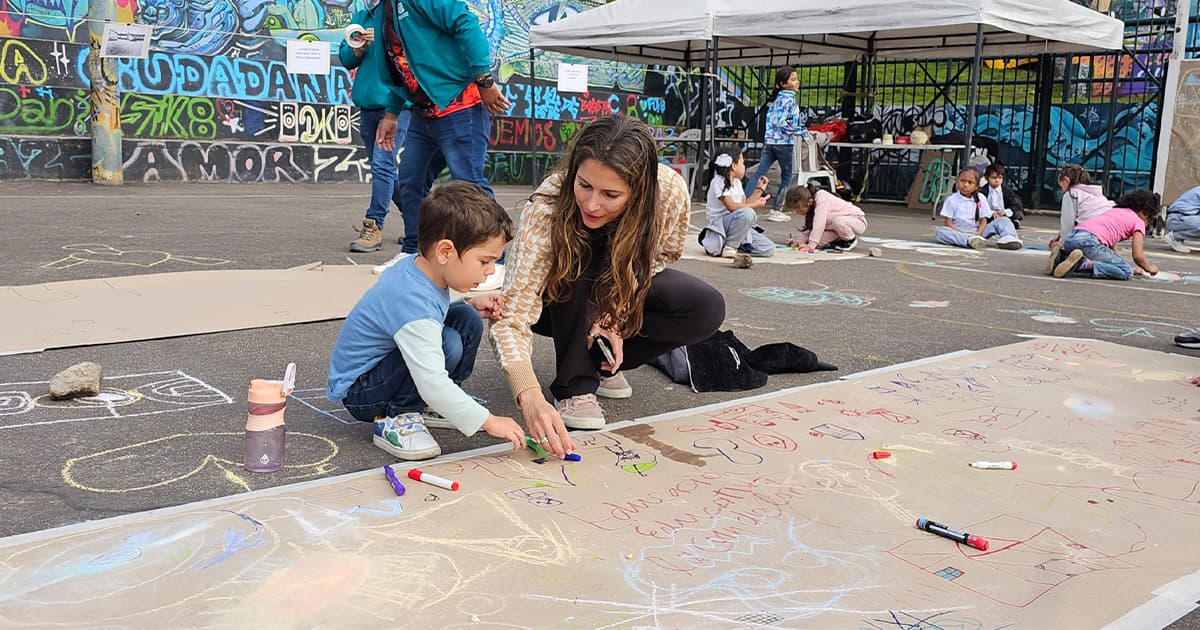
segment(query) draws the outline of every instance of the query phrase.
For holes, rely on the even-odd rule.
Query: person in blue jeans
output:
[[[491,115],[506,113],[511,105],[492,77],[488,42],[479,25],[478,19],[462,0],[383,0],[385,16],[385,49],[397,81],[413,104],[414,114],[410,121],[402,162],[397,176],[405,227],[400,253],[390,264],[416,252],[419,236],[419,206],[431,187],[426,173],[439,156],[449,168],[452,179],[474,182],[494,196],[483,172],[491,128]],[[392,146],[397,125],[395,120],[385,115],[377,133],[379,145],[388,148]],[[502,266],[486,284],[498,286],[503,277]]]
[[[471,375],[483,330],[482,318],[499,319],[502,300],[496,295],[481,296],[450,304],[449,291],[467,292],[488,277],[514,231],[508,213],[477,184],[453,181],[431,193],[421,205],[419,253],[386,270],[354,306],[341,327],[330,357],[326,398],[341,402],[356,420],[374,423],[373,440],[376,446],[402,460],[436,458],[441,449],[427,428],[454,428],[469,436],[480,430],[511,442],[515,449],[524,448],[525,434],[512,418],[495,416],[461,389],[461,383]]]
[[[366,29],[356,36],[342,40],[338,53],[341,64],[348,69],[357,70],[351,92],[353,103],[360,108],[359,130],[370,165],[372,181],[370,201],[357,238],[350,245],[350,252],[373,252],[381,249],[383,224],[393,201],[400,207],[400,188],[396,179],[396,146],[386,150],[375,141],[378,128],[385,115],[395,116],[400,145],[411,115],[404,92],[394,84],[387,69],[388,60],[382,45],[376,38],[376,33],[382,32],[384,12],[378,5],[374,8],[358,11],[350,22]]]
[[[804,119],[795,99],[795,93],[799,86],[798,75],[792,66],[781,66],[776,69],[775,89],[767,112],[763,152],[753,180],[758,183],[776,161],[780,166],[780,184],[772,202],[772,209],[768,216],[770,220],[788,220],[778,210],[786,189],[793,184],[794,165],[793,155],[795,142],[810,140]]]
[[[1137,190],[1120,198],[1115,207],[1104,213],[1080,223],[1067,235],[1056,255],[1056,262],[1052,272],[1055,277],[1061,278],[1071,274],[1080,274],[1102,279],[1128,280],[1135,274],[1156,275],[1160,269],[1146,259],[1143,247],[1147,222],[1159,213],[1161,206],[1158,196],[1150,190]],[[1115,250],[1116,245],[1125,240],[1130,240],[1133,259],[1138,268],[1131,267]]]

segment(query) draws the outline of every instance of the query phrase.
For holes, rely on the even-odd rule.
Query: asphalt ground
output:
[[[353,421],[323,397],[328,356],[340,320],[0,356],[0,537],[366,469],[394,461],[370,443],[371,426]],[[1149,257],[1166,272],[1160,279],[1136,278],[1128,282],[1052,278],[1042,274],[1046,244],[1057,224],[1057,216],[1031,215],[1020,229],[1030,252],[931,250],[933,223],[927,213],[895,205],[867,204],[870,237],[912,242],[862,243],[852,257],[835,255],[806,266],[760,263],[745,271],[724,263],[682,260],[676,266],[713,284],[727,296],[727,326],[749,347],[786,340],[811,349],[840,371],[773,376],[759,393],[835,379],[843,375],[965,349],[980,349],[1016,342],[1021,334],[1092,338],[1145,348],[1200,356],[1172,345],[1172,336],[1200,324],[1200,253],[1177,255],[1158,240],[1148,241]],[[383,252],[352,255],[347,251],[370,195],[367,185],[129,185],[116,189],[77,183],[8,182],[0,195],[1,286],[126,275],[216,269],[284,269],[311,262],[377,264],[398,252],[399,216],[389,216]],[[288,361],[298,364],[298,392],[287,408],[288,468],[277,474],[250,474],[240,467],[246,388],[251,378],[277,378]],[[110,387],[157,392],[128,409],[40,407],[22,415],[6,414],[4,391],[40,396],[53,373],[83,360],[102,364]],[[603,402],[610,421],[631,419],[743,397],[745,393],[694,393],[647,366],[626,373],[635,391],[632,399]],[[466,388],[500,414],[517,415],[491,348],[484,344]],[[493,438],[434,430],[445,453],[493,444]],[[542,384],[552,381],[552,347],[547,339],[536,338],[534,354]],[[505,207],[515,208],[531,189],[514,187],[496,191]],[[777,242],[799,226],[763,223]],[[703,205],[694,205],[692,224],[703,224]],[[1192,613],[1179,627],[1199,627]],[[869,246],[881,247],[882,256],[865,256]]]

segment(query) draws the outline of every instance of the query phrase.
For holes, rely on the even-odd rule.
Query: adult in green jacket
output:
[[[404,218],[405,232],[399,258],[417,251],[417,221],[420,205],[430,188],[427,172],[439,157],[444,158],[452,178],[475,182],[492,194],[491,188],[484,176],[484,164],[491,128],[491,115],[506,113],[511,105],[492,77],[488,43],[475,16],[463,0],[383,0],[386,52],[413,109],[400,168],[397,176],[401,190],[400,207]],[[377,134],[377,145],[392,146],[395,127],[386,114]],[[504,275],[500,268],[485,288]],[[386,29],[389,19],[394,28]]]
[[[393,201],[400,207],[400,187],[396,178],[396,162],[397,146],[402,145],[411,114],[404,91],[394,83],[387,65],[389,61],[382,42],[375,35],[383,32],[384,11],[381,4],[373,8],[359,11],[352,17],[351,24],[358,25],[365,29],[361,34],[342,40],[338,52],[339,60],[344,67],[356,71],[352,88],[352,102],[360,108],[359,131],[370,166],[371,178],[371,197],[358,237],[350,245],[350,252],[373,252],[381,249],[384,221]],[[385,115],[395,121],[399,140],[387,148],[376,142],[377,131]]]

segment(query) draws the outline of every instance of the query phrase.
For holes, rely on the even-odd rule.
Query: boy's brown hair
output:
[[[418,224],[418,249],[424,255],[428,255],[431,247],[440,240],[447,239],[452,242],[460,257],[468,250],[483,243],[496,236],[503,236],[506,242],[511,240],[513,235],[513,223],[507,212],[478,184],[460,180],[454,180],[438,186],[429,193],[420,205]]]

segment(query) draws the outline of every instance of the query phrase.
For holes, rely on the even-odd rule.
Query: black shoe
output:
[[[1020,221],[1016,219],[1010,219],[1013,224],[1015,229],[1020,229]]]
[[[858,242],[856,237],[848,240],[839,239],[836,243],[836,248],[838,251],[847,252],[852,250],[856,246]]]

